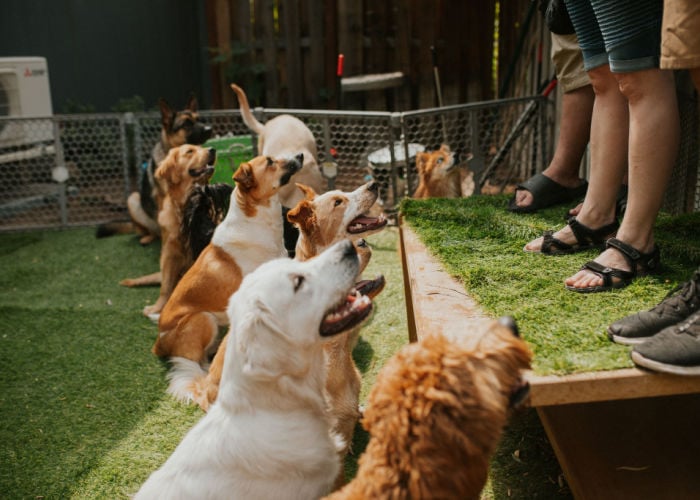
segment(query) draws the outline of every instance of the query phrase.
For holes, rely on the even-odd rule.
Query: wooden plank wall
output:
[[[237,105],[228,83],[235,80],[245,88],[253,106],[334,109],[338,106],[336,70],[337,55],[341,52],[345,56],[344,76],[400,71],[406,75],[406,84],[398,92],[397,108],[403,110],[436,106],[436,89],[430,47],[435,46],[444,105],[499,98],[498,91],[507,72],[513,73],[513,59],[524,42],[540,35],[538,22],[531,23],[526,37],[521,36],[522,28],[533,3],[529,0],[500,0],[498,82],[492,79],[495,0],[206,0],[209,52],[215,60],[211,67],[214,108],[231,108]],[[381,90],[364,95],[346,94],[343,99],[344,109],[385,109],[387,103]],[[531,89],[522,87],[522,82],[514,81],[501,97],[530,94]],[[521,51],[516,66],[531,65],[531,52]]]

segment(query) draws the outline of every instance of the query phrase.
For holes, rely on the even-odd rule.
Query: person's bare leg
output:
[[[561,101],[561,115],[559,135],[554,153],[549,165],[542,173],[555,182],[569,188],[574,188],[580,185],[582,181],[579,177],[579,172],[581,160],[588,144],[594,96],[591,84],[563,94]],[[532,193],[524,189],[518,189],[515,194],[516,206],[529,206],[533,201]]]
[[[595,94],[590,139],[591,166],[587,193],[580,212],[577,218],[580,223],[592,229],[597,229],[612,222],[615,216],[615,199],[625,171],[627,158],[628,116],[627,101],[619,90],[617,81],[610,71],[608,65],[603,65],[588,72]],[[568,225],[554,234],[554,237],[568,244],[574,244],[576,240]],[[524,251],[539,251],[542,244],[542,237],[525,245]]]
[[[616,238],[645,253],[652,251],[654,246],[653,228],[677,154],[679,144],[680,126],[673,75],[671,71],[652,69],[637,72],[616,75],[620,90],[629,103],[629,188],[627,208]],[[565,280],[566,285],[578,288],[603,285],[601,277],[587,270],[582,270]],[[605,266],[626,270],[630,269],[622,254],[614,249],[607,249],[594,260]],[[614,143],[608,143],[608,147],[618,148]]]

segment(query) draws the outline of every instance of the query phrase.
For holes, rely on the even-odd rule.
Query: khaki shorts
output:
[[[665,0],[662,25],[661,53],[660,66],[665,69],[689,69],[700,67],[700,2],[696,0]]]
[[[590,84],[590,81],[583,65],[583,57],[575,34],[567,35],[559,35],[552,33],[551,54],[551,58],[555,66],[558,83],[564,93],[569,92]]]

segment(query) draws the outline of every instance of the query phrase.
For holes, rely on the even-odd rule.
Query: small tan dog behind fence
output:
[[[467,167],[456,164],[455,155],[447,144],[443,144],[439,149],[432,151],[418,152],[416,156],[416,168],[418,173],[419,183],[412,198],[458,198],[471,195],[474,190],[473,172],[469,171]],[[470,161],[473,155],[469,154],[466,161]]]
[[[381,370],[370,393],[362,421],[371,438],[360,460],[356,477],[342,489],[326,498],[333,500],[351,499],[356,500],[386,498],[397,499],[478,499],[486,481],[489,462],[498,444],[512,409],[528,397],[529,387],[522,377],[524,372],[530,368],[531,353],[526,344],[518,335],[515,323],[510,317],[484,325],[483,330],[468,332],[458,339],[436,334],[426,336],[415,343],[407,345],[391,358]]]

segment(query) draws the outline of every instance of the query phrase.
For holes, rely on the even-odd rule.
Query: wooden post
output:
[[[286,73],[286,82],[288,90],[287,102],[288,106],[295,108],[301,108],[304,102],[302,76],[301,45],[299,14],[299,7],[298,0],[289,0],[280,5],[284,22],[285,57]]]

